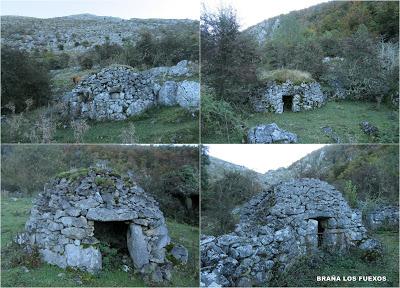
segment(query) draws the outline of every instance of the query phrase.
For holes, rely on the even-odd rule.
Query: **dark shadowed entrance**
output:
[[[122,221],[106,222],[94,221],[94,235],[101,243],[105,244],[111,248],[117,249],[119,253],[128,254],[127,241],[127,233],[129,225]]]
[[[283,110],[284,112],[291,111],[292,111],[293,101],[293,95],[287,95],[282,97],[283,105]]]

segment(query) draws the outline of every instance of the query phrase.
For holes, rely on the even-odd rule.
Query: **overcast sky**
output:
[[[214,11],[221,7],[226,7],[230,6],[234,8],[238,15],[242,30],[243,29],[256,24],[266,19],[282,14],[286,14],[291,11],[303,9],[324,2],[328,2],[328,0],[203,0],[203,2],[209,11]]]
[[[199,19],[200,9],[200,4],[199,0],[44,0],[40,1],[30,0],[12,0],[7,1],[1,0],[1,15],[12,15],[27,16],[41,18],[48,18],[72,15],[86,13],[94,14],[100,16],[109,16],[118,17],[126,19],[135,18],[154,18],[177,19]]]
[[[285,144],[268,144],[262,145],[258,144],[254,145],[248,144],[213,144],[205,146],[209,147],[209,155],[236,164],[241,165],[261,173],[265,173],[269,170],[276,169],[282,167],[286,167],[310,153],[324,146],[320,144],[293,144],[289,145]]]

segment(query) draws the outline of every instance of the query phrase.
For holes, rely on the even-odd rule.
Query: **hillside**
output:
[[[256,178],[261,180],[262,177],[262,173],[259,173],[244,166],[238,165],[215,157],[209,156],[210,163],[207,167],[207,171],[211,181],[212,182],[216,181],[224,177],[224,174],[228,172],[238,172],[242,174],[250,173],[252,176]]]
[[[319,4],[305,9],[290,12],[290,13],[267,19],[244,30],[244,32],[254,36],[260,44],[264,43],[274,38],[275,32],[279,29],[287,29],[283,25],[288,24],[290,18],[294,19],[298,24],[303,25],[308,29],[307,33],[316,33],[320,35],[327,32],[339,33],[344,37],[356,30],[358,25],[362,23],[366,25],[368,29],[376,35],[383,35],[386,40],[398,40],[398,29],[399,3],[395,1],[367,1],[363,2],[349,1],[331,1],[331,2]]]
[[[131,19],[127,20],[114,17],[106,17],[87,14],[81,14],[69,16],[44,19],[16,16],[1,16],[2,23],[1,28],[2,39],[1,40],[3,44],[29,51],[41,51],[48,50],[56,53],[64,51],[73,52],[83,52],[97,45],[103,45],[108,38],[110,43],[121,45],[130,41],[135,42],[138,38],[140,32],[146,30],[156,36],[160,36],[164,30],[171,29],[175,30],[197,29],[198,22],[193,20],[163,19]]]

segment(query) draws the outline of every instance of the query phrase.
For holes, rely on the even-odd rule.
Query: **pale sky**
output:
[[[324,144],[264,144],[266,145],[257,144],[253,145],[249,144],[211,144],[205,146],[209,147],[209,155],[235,164],[244,166],[261,173],[265,173],[269,170],[276,169],[282,167],[286,167],[310,153],[326,145]]]
[[[39,1],[31,0],[1,0],[1,15],[10,15],[27,16],[41,18],[48,18],[66,16],[70,15],[87,13],[102,16],[111,16],[125,19],[136,18],[153,18],[176,19],[193,19],[198,20],[200,13],[200,4],[199,0],[67,0],[43,0]]]
[[[236,10],[241,25],[241,29],[244,29],[263,21],[263,20],[268,19],[281,14],[286,14],[295,10],[300,10],[324,2],[328,2],[328,0],[201,0],[205,5],[207,10],[214,11],[221,7],[228,7],[230,6]]]

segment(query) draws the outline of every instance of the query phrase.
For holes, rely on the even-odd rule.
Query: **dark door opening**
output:
[[[105,245],[111,248],[117,249],[119,254],[125,254],[129,255],[127,244],[127,233],[129,225],[124,222],[120,221],[110,222],[104,222],[94,221],[94,237],[98,239],[100,243]]]
[[[283,110],[284,112],[291,111],[292,111],[293,101],[293,95],[287,95],[282,97],[283,105]]]
[[[327,224],[329,218],[322,217],[315,218],[316,221],[317,219],[318,225],[317,231],[318,243],[318,247],[322,247],[324,245],[325,241],[325,240]]]

